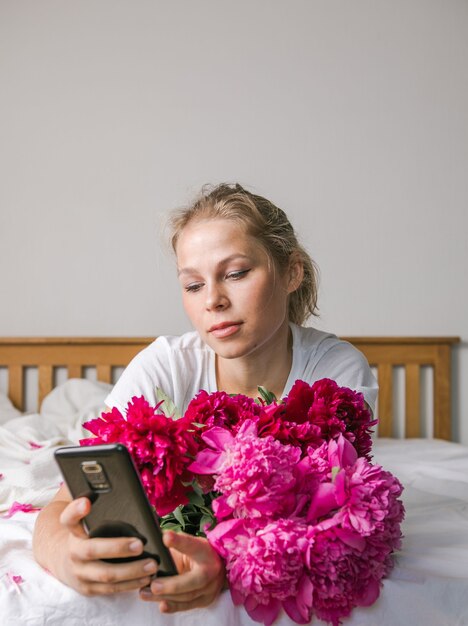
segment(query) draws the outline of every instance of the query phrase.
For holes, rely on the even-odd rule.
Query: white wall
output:
[[[161,226],[168,210],[188,201],[204,182],[238,181],[271,198],[287,211],[322,270],[319,326],[340,334],[399,335],[468,335],[468,216],[468,3],[462,0],[246,1],[151,2],[147,0],[0,0],[0,335],[150,335],[186,330],[171,258],[160,242]],[[456,352],[455,435],[468,444],[468,349],[465,343]]]

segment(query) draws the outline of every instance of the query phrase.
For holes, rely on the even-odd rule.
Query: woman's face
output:
[[[184,308],[192,324],[205,342],[222,358],[236,358],[250,355],[262,346],[274,340],[288,325],[288,295],[294,288],[290,285],[289,272],[282,276],[264,250],[253,237],[247,234],[244,226],[229,220],[217,218],[192,221],[185,227],[179,237],[176,249],[179,280],[182,288]]]

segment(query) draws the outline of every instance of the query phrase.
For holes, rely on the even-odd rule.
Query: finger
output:
[[[215,552],[206,539],[201,537],[197,537],[181,532],[165,531],[163,535],[163,540],[166,546],[166,547],[175,549],[197,562],[211,560],[212,556]]]
[[[173,613],[181,611],[185,611],[197,608],[201,608],[205,607],[209,605],[213,602],[214,598],[212,595],[203,595],[190,602],[176,602],[162,601],[159,605],[159,609],[161,613]]]
[[[225,575],[223,567],[219,569],[215,568],[196,568],[188,572],[172,577],[163,577],[154,579],[151,583],[151,593],[155,596],[155,600],[158,601],[162,599],[187,601],[191,600],[200,595],[212,592],[216,595],[223,587],[225,579]]]
[[[166,576],[153,580],[151,584],[151,592],[159,599],[164,596],[172,596],[177,597],[184,594],[193,594],[200,593],[207,585],[211,583],[212,575],[208,577],[206,572],[202,568],[197,568],[173,577]]]
[[[100,583],[110,585],[131,581],[139,581],[138,588],[142,588],[141,579],[148,579],[150,585],[151,577],[157,572],[157,565],[154,560],[148,559],[144,560],[117,564],[100,561],[82,562],[77,564],[75,571],[77,578],[84,583]]]
[[[138,539],[128,537],[110,538],[95,538],[89,539],[86,534],[84,537],[80,537],[79,541],[71,541],[71,552],[75,560],[82,560],[89,561],[120,558],[137,558],[143,552],[143,543]]]
[[[211,572],[210,576],[214,576],[224,569],[223,563],[220,557],[210,544],[206,538],[193,536],[182,532],[165,531],[163,538],[164,543],[173,553],[174,559],[176,562],[182,557],[182,567],[178,570],[184,572],[184,561],[195,564],[190,569],[194,570],[198,568],[204,569],[207,568]]]
[[[60,516],[60,522],[70,530],[74,535],[79,537],[86,536],[86,534],[81,524],[81,520],[90,512],[91,506],[89,499],[84,497],[76,500],[72,500],[63,510]]]
[[[188,610],[192,608],[197,608],[209,605],[217,597],[217,593],[210,591],[185,600],[178,598],[171,599],[166,597],[162,598],[154,595],[148,587],[140,589],[140,598],[147,602],[158,602],[161,612],[173,612],[181,610]]]
[[[216,580],[201,589],[189,591],[191,592],[172,594],[163,594],[159,593],[155,594],[152,592],[151,587],[141,590],[141,594],[142,598],[148,601],[152,601],[159,602],[163,601],[174,602],[192,602],[201,596],[210,595],[216,596],[220,588],[220,583]]]
[[[135,579],[126,581],[122,581],[110,583],[93,582],[89,581],[83,582],[78,585],[78,590],[81,594],[86,596],[107,595],[138,590],[148,585],[151,579],[150,577],[145,577],[143,578]]]

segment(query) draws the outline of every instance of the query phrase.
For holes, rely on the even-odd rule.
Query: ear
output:
[[[288,288],[287,286],[288,293],[292,293],[298,289],[303,281],[304,272],[303,264],[298,255],[293,255],[290,260],[288,271]]]

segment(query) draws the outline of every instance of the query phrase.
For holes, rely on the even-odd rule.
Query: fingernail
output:
[[[154,561],[150,561],[145,564],[143,569],[144,569],[145,572],[152,573],[156,572],[156,564]]]
[[[140,590],[140,594],[144,597],[149,598],[151,598],[153,595],[150,588],[146,587]]]
[[[77,509],[79,513],[84,513],[86,510],[87,504],[86,500],[82,499],[78,501],[77,505]]]
[[[152,582],[151,585],[151,589],[153,593],[159,593],[163,590],[163,586],[161,583],[157,582]]]
[[[138,540],[134,541],[129,544],[129,549],[133,552],[140,552],[142,548],[142,542]]]

